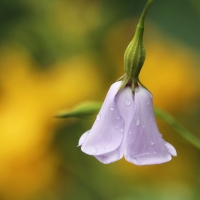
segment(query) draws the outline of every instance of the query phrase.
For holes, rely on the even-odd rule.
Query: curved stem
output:
[[[144,23],[146,15],[150,6],[153,2],[155,0],[149,0],[145,6],[145,7],[140,17],[139,22],[137,26],[141,27],[139,28],[144,28]]]

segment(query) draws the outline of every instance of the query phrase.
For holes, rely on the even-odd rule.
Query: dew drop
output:
[[[129,131],[129,135],[133,134],[131,133],[133,132]]]
[[[110,110],[113,111],[115,109],[112,107],[110,107]]]
[[[114,128],[118,129],[118,126],[117,126]]]
[[[146,105],[147,105],[148,107],[149,103],[148,101]]]
[[[139,126],[140,124],[140,119],[138,117],[136,120],[136,126]]]
[[[122,124],[124,125],[125,123],[123,119],[121,119]]]
[[[153,142],[151,142],[152,147],[155,143]]]
[[[153,153],[156,154],[156,152]]]
[[[119,120],[120,118],[118,115],[117,119]]]
[[[120,129],[120,132],[123,132],[123,129]]]
[[[125,104],[126,106],[130,106],[132,102],[131,101],[130,99],[125,99]]]
[[[145,125],[143,125],[143,128],[145,128]]]
[[[98,121],[102,118],[101,117],[99,113],[96,118]]]

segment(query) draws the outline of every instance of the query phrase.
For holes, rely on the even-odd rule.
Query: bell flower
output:
[[[152,96],[150,92],[141,86],[136,86],[134,94],[131,87],[127,86],[120,90],[121,81],[120,81],[113,84],[110,88],[98,115],[91,129],[82,135],[79,141],[79,145],[82,151],[97,158],[101,163],[108,164],[114,162],[120,159],[124,156],[127,161],[137,165],[148,165],[165,163],[171,160],[171,155],[176,156],[176,150],[172,145],[162,139],[162,135],[160,134],[155,120],[152,103]]]

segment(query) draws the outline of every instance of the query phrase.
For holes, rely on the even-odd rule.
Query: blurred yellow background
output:
[[[173,158],[170,162],[162,165],[138,167],[127,162],[123,159],[110,165],[103,165],[94,158],[83,153],[76,147],[80,136],[91,127],[95,116],[84,119],[56,119],[54,116],[57,111],[64,108],[69,108],[84,100],[103,100],[110,85],[123,75],[123,55],[126,48],[133,36],[138,17],[146,1],[134,1],[74,0],[19,1],[9,0],[1,0],[0,5],[0,121],[0,200],[124,200],[157,200],[193,200],[199,199],[200,176],[199,172],[200,162],[200,152],[177,134],[174,130],[163,122],[158,120],[159,127],[163,137],[177,149],[178,156]],[[171,0],[163,4],[155,1],[147,17],[144,39],[147,53],[147,58],[140,76],[142,82],[152,93],[154,97],[154,105],[159,107],[174,115],[180,123],[200,137],[199,133],[200,103],[199,56],[200,45],[198,38],[194,39],[196,32],[200,33],[198,26],[200,19],[200,10],[194,1],[183,1],[180,6]],[[192,25],[183,19],[184,14],[192,21]],[[172,16],[177,16],[173,21]],[[163,12],[167,10],[172,12]]]

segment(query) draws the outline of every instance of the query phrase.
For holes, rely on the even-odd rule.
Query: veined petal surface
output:
[[[78,145],[79,146],[80,146],[85,142],[86,138],[88,135],[90,130],[89,130],[84,133],[82,135],[79,140]]]
[[[143,88],[144,87],[139,86],[137,92],[135,92],[134,100],[135,102],[135,108],[134,112],[132,116],[132,120],[128,129],[129,134],[127,134],[123,145],[127,148],[125,153],[125,157],[127,161],[131,162],[137,165],[145,165],[158,164],[162,163],[167,162],[171,159],[171,154],[174,155],[176,151],[171,144],[165,142],[162,138],[162,136],[159,132],[156,123],[153,110],[152,101],[152,96],[150,92]]]
[[[131,87],[127,87],[123,88],[116,96],[116,105],[120,114],[122,122],[123,122],[124,126],[124,137],[127,133],[128,129],[131,122],[135,107],[134,103],[135,104],[133,95]]]
[[[89,133],[85,139],[81,147],[82,151],[90,155],[99,155],[107,153],[116,150],[120,145],[123,139],[123,133],[124,125],[122,121],[117,118],[121,118],[118,109],[116,105],[115,98],[121,83],[122,82],[115,82],[110,88],[105,99],[101,109]]]
[[[108,153],[103,154],[94,156],[101,162],[105,164],[108,164],[116,161],[122,158],[123,156],[123,152],[119,150],[121,149],[118,147],[117,149]]]

